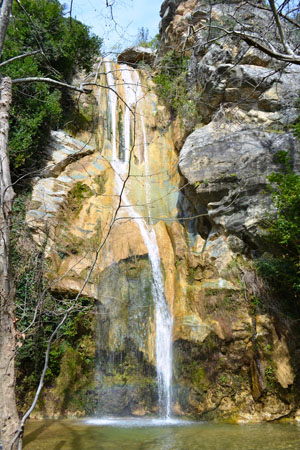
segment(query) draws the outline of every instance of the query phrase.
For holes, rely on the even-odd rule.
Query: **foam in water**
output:
[[[187,420],[176,419],[172,418],[167,419],[151,418],[145,418],[123,417],[105,417],[101,418],[92,418],[84,419],[84,423],[89,425],[100,426],[106,426],[122,428],[126,428],[137,427],[137,428],[144,427],[154,427],[177,426],[185,426],[195,424],[199,424],[199,422],[195,422]]]

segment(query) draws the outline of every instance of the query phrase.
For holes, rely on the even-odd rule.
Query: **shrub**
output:
[[[268,178],[270,182],[270,189],[273,202],[276,208],[276,212],[268,217],[265,223],[266,236],[265,238],[267,243],[272,249],[272,253],[262,257],[257,261],[258,272],[268,281],[275,294],[280,297],[288,310],[294,305],[299,306],[300,294],[300,175],[295,174],[291,169],[290,162],[287,152],[282,151],[277,154],[277,160],[283,164],[283,169],[278,173],[272,173]]]
[[[187,77],[188,59],[182,55],[178,55],[172,50],[164,55],[160,62],[158,71],[153,80],[156,85],[157,94],[163,101],[173,114],[177,116],[184,121],[194,123],[198,117],[196,102],[194,98],[192,98],[193,92],[190,92]]]

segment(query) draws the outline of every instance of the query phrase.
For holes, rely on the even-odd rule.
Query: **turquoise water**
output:
[[[155,420],[130,420],[106,419],[99,421],[73,421],[69,420],[53,421],[31,421],[26,425],[24,450],[289,450],[300,450],[300,425],[292,424],[271,424],[237,425],[205,423],[180,422],[172,421],[168,424]]]

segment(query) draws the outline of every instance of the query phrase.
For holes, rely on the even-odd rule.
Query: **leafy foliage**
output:
[[[273,249],[273,255],[265,256],[259,259],[258,264],[259,273],[267,280],[274,291],[282,300],[286,301],[286,305],[289,309],[291,298],[299,307],[300,293],[300,175],[295,174],[291,168],[289,158],[286,152],[282,151],[277,154],[277,161],[283,164],[283,169],[278,173],[272,173],[269,177],[271,194],[276,211],[273,215],[268,218],[266,222],[266,239]]]
[[[26,57],[3,66],[1,75],[7,75],[13,78],[38,77],[49,77],[70,83],[75,72],[79,70],[89,71],[100,49],[101,41],[98,37],[90,35],[89,28],[76,20],[64,17],[63,6],[56,0],[23,0],[21,5],[15,2],[11,21],[8,28],[3,57],[3,61],[28,52],[39,50],[39,54]],[[67,94],[44,83],[27,83],[13,86],[13,105],[11,110],[9,147],[12,170],[15,177],[26,170],[35,168],[37,161],[41,159],[38,154],[49,134],[50,129],[62,125],[63,107],[66,102]]]
[[[286,152],[279,152],[276,158],[285,165],[285,170],[278,173],[272,173],[268,178],[271,184],[271,191],[274,204],[277,210],[275,220],[270,223],[268,230],[272,239],[280,244],[286,256],[295,257],[300,257],[300,175],[295,174],[292,170],[289,163],[289,159]]]
[[[17,356],[16,360],[18,401],[22,410],[27,407],[38,384],[44,362],[44,357],[49,337],[60,321],[66,309],[74,304],[74,308],[61,328],[50,352],[49,364],[45,380],[46,385],[51,386],[61,371],[61,361],[67,348],[72,347],[80,359],[82,374],[91,373],[90,367],[95,353],[93,348],[87,344],[88,336],[93,333],[95,316],[92,310],[94,303],[92,299],[82,296],[74,303],[74,298],[52,292],[50,282],[47,278],[47,261],[45,260],[43,248],[38,249],[32,241],[31,231],[24,225],[26,208],[30,196],[28,191],[17,196],[13,207],[13,221],[10,250],[15,286],[15,295],[17,330]],[[77,189],[80,195],[84,195],[84,187],[80,186]]]
[[[188,59],[182,55],[178,55],[172,50],[164,55],[159,64],[159,71],[154,77],[153,81],[155,82],[158,96],[161,98],[173,114],[188,122],[194,123],[198,116],[196,103],[193,97],[194,93],[190,91],[187,80]]]

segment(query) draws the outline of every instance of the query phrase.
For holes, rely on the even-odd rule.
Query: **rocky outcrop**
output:
[[[183,136],[179,160],[180,171],[188,185],[182,189],[179,207],[181,216],[198,215],[199,219],[193,226],[205,238],[210,233],[231,235],[231,242],[239,240],[238,250],[259,246],[260,224],[271,204],[266,191],[267,175],[282,168],[275,161],[275,153],[283,149],[289,153],[294,171],[299,172],[299,141],[288,130],[298,118],[296,103],[300,86],[299,70],[293,65],[282,65],[230,33],[225,33],[207,44],[208,34],[219,33],[218,27],[228,30],[238,30],[242,27],[255,35],[264,29],[264,24],[270,20],[270,12],[256,8],[255,15],[248,5],[239,1],[217,3],[211,6],[204,2],[188,0],[178,2],[164,1],[161,12],[161,28],[162,50],[172,47],[177,52],[185,51],[188,62],[188,78],[201,121],[195,131],[185,140]],[[167,10],[168,21],[163,17]],[[210,28],[213,20],[216,28]],[[292,85],[299,88],[291,89]]]
[[[292,157],[291,163],[294,170],[300,173],[300,162],[299,157],[300,145],[299,140],[290,133],[269,133],[260,128],[247,126],[217,123],[215,121],[194,131],[186,140],[180,153],[179,164],[180,171],[194,189],[192,194],[188,189],[185,193],[195,205],[199,214],[206,214],[212,232],[230,234],[255,247],[259,245],[261,233],[260,226],[266,215],[266,211],[270,209],[271,203],[267,191],[268,182],[267,177],[271,172],[280,170],[280,166],[276,160],[275,156],[281,149],[290,149]]]
[[[297,111],[294,105],[298,95],[297,89],[290,89],[291,85],[300,85],[300,78],[297,66],[280,64],[269,56],[253,47],[249,47],[246,43],[236,36],[231,36],[232,31],[246,30],[254,36],[262,34],[265,39],[274,40],[271,27],[266,31],[265,24],[271,21],[270,13],[257,7],[255,11],[246,3],[239,1],[217,3],[211,6],[206,3],[195,0],[182,1],[177,2],[169,1],[164,2],[161,12],[162,20],[160,26],[162,44],[161,51],[172,49],[179,53],[184,51],[189,59],[189,78],[191,89],[195,87],[199,95],[197,105],[203,121],[207,123],[211,121],[215,114],[224,114],[241,122],[255,123],[259,125],[281,128],[294,122],[297,118]],[[169,11],[167,23],[163,17],[165,8]],[[223,34],[217,31],[218,27],[229,32]],[[208,36],[214,36],[210,41]],[[210,29],[212,21],[214,25]]]
[[[251,255],[264,251],[261,224],[273,207],[268,194],[268,175],[282,169],[275,156],[278,151],[287,151],[294,171],[300,174],[299,157],[299,141],[289,130],[298,118],[296,103],[300,87],[299,70],[294,65],[284,66],[230,33],[218,33],[217,29],[236,30],[244,29],[256,36],[262,29],[265,38],[274,43],[275,37],[271,30],[265,30],[265,24],[271,19],[268,11],[251,8],[244,1],[217,2],[213,5],[195,0],[177,1],[164,1],[161,11],[161,55],[171,48],[180,55],[183,51],[188,61],[188,81],[200,120],[196,129],[186,139],[183,132],[179,154],[179,169],[182,176],[182,187],[178,200],[178,215],[191,239],[203,239],[202,255],[206,269],[210,266],[216,280],[226,271],[228,281],[228,269],[234,262],[240,271],[239,280],[244,280],[246,263],[251,265]],[[252,307],[241,302],[238,307],[244,318],[239,315],[238,324],[233,324],[238,312],[233,311],[229,320],[224,308],[225,298],[243,299],[259,298],[262,294],[257,291],[258,279],[246,285],[254,287],[252,293],[221,294],[216,284],[212,296],[222,310],[219,315],[216,308],[212,317],[218,322],[213,327],[215,334],[208,334],[202,324],[210,309],[205,298],[195,292],[199,279],[199,266],[197,266],[188,289],[191,305],[201,307],[200,323],[193,318],[189,322],[202,328],[204,338],[198,350],[189,346],[192,341],[191,335],[184,341],[176,340],[176,350],[190,368],[192,362],[186,355],[193,351],[197,353],[195,368],[196,383],[194,388],[186,391],[186,402],[208,417],[233,417],[237,420],[269,420],[290,414],[294,407],[286,400],[295,376],[290,365],[285,377],[285,352],[279,358],[281,344],[276,343],[277,337],[285,343],[285,349],[290,355],[286,339],[288,332],[276,317],[254,314]],[[191,368],[185,373],[176,368],[177,380],[191,379]],[[225,353],[224,376],[215,367]],[[236,379],[237,374],[242,375],[245,367],[251,383]],[[194,259],[186,258],[188,270],[194,267]],[[211,379],[218,383],[218,388],[212,388]],[[269,337],[264,342],[264,332],[267,328]],[[232,394],[228,394],[229,383],[233,387]],[[240,359],[241,350],[245,359]],[[229,357],[228,346],[232,346]],[[280,327],[286,331],[277,332]],[[205,363],[205,355],[209,355]]]
[[[117,60],[119,64],[123,64],[132,65],[136,67],[138,63],[142,62],[146,64],[151,65],[154,61],[155,55],[152,49],[145,47],[137,46],[135,47],[127,48],[119,54]]]

